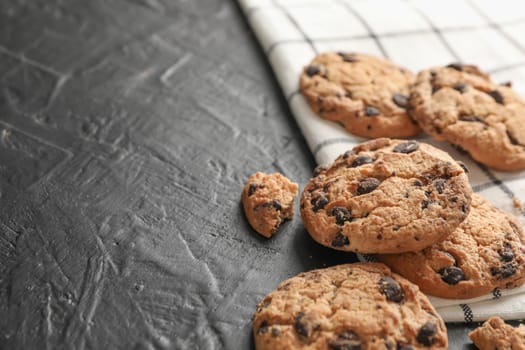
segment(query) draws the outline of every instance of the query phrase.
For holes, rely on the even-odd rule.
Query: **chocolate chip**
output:
[[[323,172],[327,170],[327,166],[321,165],[320,165],[316,167],[313,172],[313,177],[317,177],[319,175]]]
[[[380,111],[375,107],[371,106],[367,106],[365,109],[365,115],[370,117],[379,115],[380,113]]]
[[[321,71],[321,66],[316,64],[315,64],[308,66],[306,69],[306,74],[310,77],[320,73]]]
[[[281,333],[281,332],[278,328],[274,327],[271,329],[271,333],[273,337],[278,337]]]
[[[500,85],[505,86],[510,88],[511,86],[512,88],[512,83],[511,81],[508,81],[500,83]]]
[[[468,85],[463,83],[459,83],[454,85],[453,84],[453,89],[454,89],[462,93],[466,91],[467,86]]]
[[[401,287],[398,282],[389,276],[383,276],[379,281],[379,291],[386,296],[386,299],[393,302],[400,303],[404,298],[404,293]]]
[[[419,147],[419,146],[418,142],[412,140],[407,142],[401,143],[397,145],[393,148],[393,152],[399,153],[403,153],[407,154],[416,151]]]
[[[366,155],[362,155],[357,157],[352,161],[351,166],[352,167],[356,167],[365,164],[373,163],[374,161],[375,160],[371,157]]]
[[[458,71],[462,71],[463,69],[463,65],[460,63],[452,63],[448,65],[445,67],[452,68]]]
[[[465,213],[467,212],[469,208],[468,204],[462,204],[460,210],[461,208],[461,211]]]
[[[397,93],[393,95],[393,99],[392,97],[394,103],[401,108],[405,108],[405,110],[408,106],[408,96],[398,93]]]
[[[442,194],[444,190],[446,181],[447,180],[443,179],[439,178],[441,179],[435,179],[433,183],[435,187],[439,194]]]
[[[436,85],[433,85],[432,88],[432,94],[434,94],[441,89],[441,87]]]
[[[435,78],[437,76],[437,72],[432,70],[433,71],[430,71],[431,78]]]
[[[250,196],[254,194],[258,187],[259,186],[255,183],[250,183],[248,191],[248,196]]]
[[[513,275],[517,272],[516,270],[516,266],[512,263],[508,263],[498,267],[492,267],[490,270],[492,275],[495,276],[500,275],[500,278],[505,278],[509,277]]]
[[[267,332],[268,330],[268,324],[266,320],[263,320],[261,323],[257,332],[259,334],[263,334]]]
[[[352,218],[351,213],[347,208],[343,207],[333,207],[331,211],[331,215],[334,216],[338,225],[342,225],[346,222],[348,221],[352,221]]]
[[[359,61],[354,53],[338,52],[337,54],[344,60],[342,61],[353,63],[353,62],[357,62]]]
[[[335,247],[341,247],[350,244],[349,239],[348,237],[343,235],[339,232],[331,243],[332,246]]]
[[[421,180],[417,179],[416,178],[413,182],[413,185],[417,187],[419,187],[423,186],[423,182]]]
[[[271,303],[272,299],[270,298],[266,299],[265,299],[262,304],[261,307],[263,309],[268,307]]]
[[[343,159],[346,159],[352,155],[356,154],[355,153],[353,150],[349,150],[345,152],[342,156]]]
[[[502,94],[497,90],[491,90],[493,91],[488,91],[487,94],[491,96],[498,104],[504,104],[504,98]]]
[[[329,202],[328,198],[322,194],[319,195],[319,196],[312,198],[311,203],[313,207],[312,208],[313,211],[316,212],[319,210],[324,208]]]
[[[277,200],[273,200],[271,201],[265,201],[265,202],[254,207],[254,210],[256,210],[262,207],[268,208],[271,207],[275,208],[277,210],[281,210],[282,207],[280,202]]]
[[[466,172],[464,173],[469,173],[469,170],[467,166],[461,161],[457,161],[458,165]]]
[[[454,266],[450,266],[439,270],[438,273],[441,275],[441,279],[448,284],[453,285],[455,285],[461,281],[466,279],[465,275],[461,268]]]
[[[516,266],[513,264],[504,264],[500,270],[501,271],[500,273],[502,278],[506,278],[511,276],[515,274],[517,272],[516,270]]]
[[[310,324],[304,319],[305,317],[305,313],[301,311],[296,315],[294,323],[294,327],[297,333],[302,336],[305,337],[309,337],[312,333],[312,328]]]
[[[340,179],[336,179],[334,180],[333,180],[329,182],[328,182],[323,186],[323,190],[326,192],[328,192],[331,186],[339,180]]]
[[[435,342],[436,328],[433,322],[428,321],[421,327],[416,337],[417,341],[422,344],[426,346],[430,346]]]
[[[514,258],[514,253],[511,246],[507,243],[506,242],[503,246],[503,248],[499,251],[498,252],[502,261],[507,262],[509,262],[513,260]]]
[[[350,330],[346,330],[336,335],[336,339],[331,340],[328,345],[331,350],[362,350],[362,345],[358,335],[354,332]]]
[[[509,139],[511,143],[511,144],[516,145],[520,145],[520,144],[516,137],[507,129],[506,132],[507,136]]]
[[[370,177],[362,180],[361,180],[357,189],[357,195],[362,195],[370,192],[377,188],[380,184],[379,180],[375,178]]]
[[[472,122],[478,122],[485,123],[484,119],[482,117],[474,115],[460,115],[458,119],[461,121]]]

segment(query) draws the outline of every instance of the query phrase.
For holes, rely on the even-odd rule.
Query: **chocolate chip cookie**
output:
[[[320,169],[304,188],[301,199],[301,215],[306,228],[314,240],[325,246],[340,250],[367,253],[396,253],[421,250],[441,240],[454,231],[466,217],[469,211],[472,192],[464,169],[446,153],[427,144],[414,141],[405,141],[382,138],[369,141],[355,147],[338,158],[326,169]]]
[[[423,130],[438,140],[446,140],[459,146],[470,153],[474,159],[488,166],[502,170],[516,170],[525,168],[525,101],[521,98],[507,85],[499,85],[493,82],[488,75],[471,65],[452,64],[445,67],[438,67],[422,71],[417,76],[416,81],[411,90],[410,103],[412,107],[409,112],[419,123]]]
[[[447,332],[443,321],[432,306],[425,295],[412,283],[400,276],[392,273],[385,265],[377,263],[356,263],[331,267],[302,273],[281,283],[278,288],[269,294],[258,304],[253,319],[253,331],[257,350],[296,349],[447,349]]]
[[[421,132],[420,128],[407,113],[409,96],[409,86],[414,80],[413,74],[407,70],[389,61],[368,55],[353,53],[342,53],[328,52],[319,55],[304,69],[300,79],[301,90],[313,111],[325,119],[337,122],[347,129],[350,133],[360,136],[372,138],[381,137],[403,138],[413,136]]]
[[[294,213],[294,200],[298,192],[298,185],[279,173],[267,174],[258,172],[250,176],[244,187],[242,195],[242,201],[246,217],[253,229],[265,237],[269,238],[276,232],[283,221],[292,218]]]
[[[525,234],[515,218],[491,205],[488,200],[478,194],[473,194],[470,213],[466,219],[454,232],[443,240],[417,253],[413,252],[401,254],[383,255],[378,255],[378,259],[388,265],[395,271],[418,285],[424,293],[440,297],[460,299],[476,297],[490,292],[496,288],[511,288],[521,285],[525,282]]]
[[[469,333],[469,336],[479,350],[503,350],[507,349],[512,350],[525,350],[525,325],[520,325],[517,327],[513,327],[510,325],[505,323],[503,319],[495,316],[490,318],[480,327]]]

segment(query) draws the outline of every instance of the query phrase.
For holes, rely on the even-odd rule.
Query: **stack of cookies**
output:
[[[427,144],[410,141],[381,138],[369,141],[355,147],[338,158],[330,167],[320,170],[307,184],[301,197],[301,214],[306,228],[314,240],[333,249],[377,255],[378,260],[386,264],[395,272],[417,284],[424,293],[445,298],[471,298],[486,294],[497,288],[512,288],[525,283],[525,234],[516,219],[493,206],[479,194],[472,193],[464,165],[453,160],[448,154]]]
[[[409,71],[385,60],[361,54],[328,53],[317,56],[304,70],[301,80],[301,89],[313,110],[322,117],[339,123],[353,134],[373,138],[340,155],[331,165],[318,167],[302,192],[300,203],[301,216],[308,232],[315,241],[332,249],[375,255],[379,263],[359,263],[306,272],[285,281],[258,304],[253,323],[257,349],[447,349],[446,326],[425,295],[462,299],[476,297],[498,289],[517,287],[525,283],[525,233],[515,218],[491,205],[488,200],[472,192],[465,165],[453,159],[445,152],[422,142],[394,139],[414,136],[423,130],[439,140],[447,140],[468,151],[475,160],[497,169],[512,170],[525,168],[525,114],[525,102],[514,93],[508,84],[498,85],[476,67],[457,64],[426,70],[414,77]],[[257,231],[256,211],[273,216],[277,223],[293,217],[293,201],[298,186],[282,181],[281,190],[268,188],[278,186],[275,182],[264,184],[260,175],[248,181],[243,192],[243,200],[247,218]],[[273,203],[286,197],[286,216]],[[270,231],[260,233],[268,237],[276,232],[278,225],[273,225]],[[262,203],[258,207],[248,204],[256,199]],[[280,195],[260,198],[269,192]]]

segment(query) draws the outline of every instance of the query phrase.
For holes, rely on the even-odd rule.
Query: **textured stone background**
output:
[[[246,225],[239,201],[243,183],[253,171],[281,172],[304,186],[315,164],[263,55],[234,1],[104,0],[2,0],[0,6],[0,349],[182,349],[240,349],[253,347],[250,319],[256,303],[282,280],[301,271],[353,260],[353,255],[329,251],[313,242],[305,231],[297,214],[271,241],[258,236]],[[467,343],[466,328],[459,326],[451,330],[452,349]]]

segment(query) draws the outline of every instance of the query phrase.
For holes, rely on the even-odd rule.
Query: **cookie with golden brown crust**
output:
[[[245,215],[253,229],[265,237],[269,238],[276,232],[283,221],[292,218],[294,213],[294,200],[298,192],[298,185],[279,173],[267,174],[261,172],[257,172],[250,176],[244,187],[242,195],[242,201]]]
[[[312,238],[321,244],[339,250],[367,253],[396,253],[421,250],[441,240],[454,231],[466,217],[469,211],[472,192],[464,169],[446,153],[427,144],[414,141],[394,140],[383,138],[369,141],[355,147],[338,158],[326,169],[322,169],[306,185],[301,197],[301,215],[305,226]]]
[[[257,350],[299,349],[320,350],[364,349],[447,349],[447,334],[444,322],[418,287],[402,277],[392,273],[385,265],[377,263],[356,263],[331,267],[302,273],[281,283],[276,290],[270,293],[258,304],[253,319],[253,332]]]
[[[417,76],[416,81],[411,90],[410,105],[410,113],[418,122],[423,130],[438,140],[446,140],[463,148],[477,161],[493,168],[504,170],[525,169],[525,101],[513,91],[511,86],[495,84],[488,75],[471,65],[452,64],[445,67],[438,67],[422,71]]]
[[[421,131],[416,122],[411,119],[407,112],[408,107],[409,86],[414,80],[413,74],[404,68],[400,67],[389,61],[369,55],[354,53],[343,53],[327,52],[319,55],[304,69],[300,79],[301,90],[313,111],[325,119],[337,122],[347,129],[350,133],[368,138],[385,137],[402,138],[414,136]]]
[[[525,350],[525,325],[519,325],[517,328],[505,323],[500,317],[495,316],[490,318],[481,326],[469,333],[469,336],[479,350],[503,350],[507,349],[512,350]]]
[[[490,292],[496,289],[512,288],[522,285],[525,281],[525,233],[515,218],[491,205],[488,200],[478,194],[473,194],[470,213],[454,232],[443,240],[419,252],[387,255],[377,255],[378,259],[388,265],[396,272],[418,285],[424,293],[439,297],[460,299],[476,297]]]

